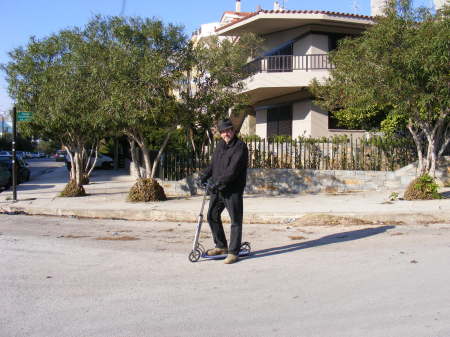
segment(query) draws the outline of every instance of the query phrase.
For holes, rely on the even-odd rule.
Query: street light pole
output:
[[[16,127],[17,113],[15,104],[13,108],[12,125],[13,129],[12,131],[13,135],[12,140],[12,167],[13,197],[13,202],[17,201],[17,170],[16,149],[16,138],[17,136]]]

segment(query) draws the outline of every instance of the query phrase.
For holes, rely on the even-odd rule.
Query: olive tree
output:
[[[343,40],[338,49],[330,56],[335,66],[329,79],[322,83],[314,81],[311,86],[312,92],[316,95],[318,104],[332,112],[336,118],[346,125],[360,125],[370,120],[381,116],[380,128],[387,132],[404,127],[408,129],[417,147],[419,174],[428,173],[434,177],[437,160],[444,152],[450,141],[449,119],[450,83],[449,70],[450,50],[450,26],[448,5],[434,14],[424,8],[414,9],[410,0],[391,1],[385,15],[376,19],[376,24],[357,38]]]
[[[33,111],[32,121],[21,125],[25,131],[41,138],[50,139],[60,142],[67,151],[71,162],[71,179],[80,189],[84,179],[94,165],[89,159],[89,146],[95,147],[99,139],[103,136],[106,129],[107,122],[100,109],[103,97],[99,82],[97,81],[96,64],[103,62],[104,52],[102,46],[91,41],[82,30],[75,28],[64,30],[43,39],[31,38],[27,46],[17,48],[9,53],[10,62],[2,66],[6,73],[9,86],[9,93],[17,102],[19,109]]]

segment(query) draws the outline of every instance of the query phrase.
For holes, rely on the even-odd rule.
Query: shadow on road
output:
[[[395,228],[395,226],[381,226],[374,228],[366,228],[364,229],[338,233],[326,236],[319,239],[305,242],[292,244],[283,246],[264,249],[252,252],[250,256],[242,259],[250,259],[282,254],[293,252],[298,250],[317,247],[319,246],[349,241],[356,240],[386,232],[387,230]]]

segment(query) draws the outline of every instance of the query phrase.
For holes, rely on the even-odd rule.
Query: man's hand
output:
[[[206,178],[203,176],[199,176],[196,180],[197,187],[198,186],[202,188],[206,188],[207,184],[208,183],[207,178]]]
[[[213,194],[217,192],[218,188],[218,184],[212,181],[209,181],[206,186],[207,191],[211,194]]]

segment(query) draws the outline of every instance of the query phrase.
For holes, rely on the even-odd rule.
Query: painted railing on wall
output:
[[[267,72],[291,72],[295,70],[313,70],[330,69],[335,68],[330,61],[328,54],[311,54],[309,55],[288,55],[268,56],[259,58],[249,63],[247,66],[250,73]]]
[[[413,142],[408,138],[393,138],[373,137],[367,140],[341,137],[330,139],[324,138],[320,139],[304,138],[294,140],[278,139],[261,139],[251,138],[245,139],[249,150],[249,168],[281,168],[327,170],[353,170],[376,171],[392,171],[407,165],[417,159],[416,150]],[[207,166],[214,150],[214,146],[207,146],[203,154],[197,156],[192,153],[179,154],[165,153],[161,161],[157,176],[164,180],[178,180],[201,170]]]

